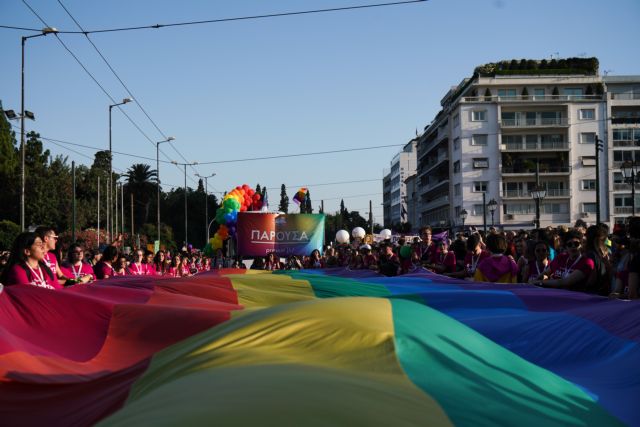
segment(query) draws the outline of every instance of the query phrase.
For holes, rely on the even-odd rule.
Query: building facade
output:
[[[385,216],[385,225],[390,226],[394,224],[404,223],[408,222],[407,195],[407,191],[405,182],[406,178],[416,173],[416,157],[417,139],[413,139],[407,143],[399,153],[395,155],[391,162],[389,177],[389,182],[390,190],[388,201],[389,211],[388,222]],[[383,204],[385,199],[383,193]]]
[[[537,209],[531,190],[543,189],[545,196],[539,204],[540,226],[573,225],[578,218],[594,224],[599,213],[602,222],[619,222],[632,212],[631,185],[625,183],[620,169],[623,162],[634,160],[640,163],[640,79],[636,76],[601,77],[597,73],[597,61],[594,57],[596,68],[581,74],[562,74],[562,70],[536,74],[520,70],[516,73],[477,73],[449,90],[441,100],[441,110],[417,139],[417,167],[415,183],[417,200],[416,226],[426,225],[455,227],[461,225],[460,212],[467,210],[466,226],[482,226],[484,222],[505,228],[532,228],[535,222]],[[486,206],[493,199],[498,206],[493,213]],[[602,141],[603,149],[596,160],[597,141]],[[600,204],[596,205],[596,188],[599,188]],[[640,198],[636,197],[636,206],[640,209]]]

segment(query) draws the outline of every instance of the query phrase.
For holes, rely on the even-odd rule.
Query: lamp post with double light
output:
[[[463,208],[460,213],[459,216],[462,222],[462,232],[464,232],[465,228],[465,222],[468,216],[468,212]]]
[[[112,108],[132,102],[133,102],[133,98],[125,98],[119,103],[109,105],[109,172],[108,183],[107,206],[107,230],[109,237],[109,243],[112,243],[113,233],[113,202],[112,198],[113,192],[113,178],[112,155]]]
[[[633,161],[625,161],[622,166],[622,170],[623,178],[624,182],[631,185],[632,211],[632,216],[635,216],[636,207],[635,194],[635,184],[638,180],[638,165]]]
[[[169,136],[164,140],[156,142],[156,160],[157,166],[156,170],[157,184],[157,235],[158,245],[160,245],[160,226],[161,222],[160,217],[160,185],[159,162],[159,145],[162,143],[174,141],[176,139],[172,136]]]
[[[30,117],[25,110],[25,51],[26,41],[29,39],[58,33],[57,29],[53,27],[46,27],[38,34],[30,36],[25,36],[21,37],[22,60],[21,61],[21,112],[20,116],[21,126],[21,187],[20,210],[20,217],[21,231],[25,231],[25,181],[26,183],[25,164],[26,151],[25,142],[25,132],[24,121],[25,117],[32,119],[34,119],[32,112]]]

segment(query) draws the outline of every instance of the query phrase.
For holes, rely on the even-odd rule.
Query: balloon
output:
[[[410,258],[411,256],[411,247],[405,245],[400,248],[400,257],[406,259]]]
[[[357,238],[360,239],[364,238],[366,233],[364,229],[361,227],[356,227],[352,230],[352,234],[353,238]]]
[[[391,230],[387,229],[382,229],[379,234],[384,240],[389,239],[391,238],[392,234]]]
[[[339,243],[348,243],[349,241],[349,233],[345,230],[339,230],[336,234],[336,241]]]

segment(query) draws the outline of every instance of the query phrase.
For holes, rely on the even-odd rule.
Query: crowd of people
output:
[[[357,240],[353,243],[326,247],[323,253],[316,249],[307,256],[299,257],[294,255],[284,258],[272,254],[253,258],[249,268],[259,270],[295,270],[339,267],[343,268],[374,270],[386,276],[393,276],[426,270],[450,277],[481,282],[514,283],[529,283],[544,287],[560,288],[618,298],[638,299],[640,266],[640,218],[632,217],[625,228],[618,228],[611,232],[606,224],[588,225],[578,221],[574,227],[551,227],[529,231],[500,231],[492,228],[487,234],[477,230],[457,234],[454,239],[442,234],[435,239],[431,227],[422,227],[419,236],[408,241],[401,237],[395,244],[388,240],[366,245]],[[228,258],[219,249],[212,259],[197,251],[172,253],[161,250],[156,253],[136,248],[127,257],[117,245],[108,246],[101,252],[95,252],[73,242],[62,257],[54,228],[40,227],[33,232],[24,232],[17,236],[10,253],[0,258],[0,283],[7,285],[25,284],[54,289],[127,275],[183,277],[218,268],[247,268],[242,257]]]

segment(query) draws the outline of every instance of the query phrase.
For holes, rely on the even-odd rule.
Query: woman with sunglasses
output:
[[[67,260],[61,264],[60,268],[62,272],[68,278],[66,285],[75,284],[83,284],[93,282],[96,278],[93,269],[90,264],[84,261],[84,250],[83,246],[77,243],[72,243],[68,249]]]
[[[569,230],[565,235],[565,244],[566,252],[558,255],[555,258],[550,264],[548,272],[545,272],[545,279],[538,283],[543,287],[558,288],[562,288],[579,291],[586,290],[585,285],[588,279],[594,270],[594,263],[592,259],[582,255],[581,250],[583,243],[583,234],[577,230]]]
[[[61,287],[54,275],[44,261],[44,257],[46,252],[42,239],[35,233],[31,232],[25,232],[18,235],[14,241],[11,252],[11,256],[4,270],[0,281],[6,285],[30,285],[48,289],[60,289]]]
[[[533,283],[543,279],[543,274],[549,265],[549,245],[544,241],[539,241],[535,243],[534,250],[534,257],[524,268],[522,277],[524,282]]]

